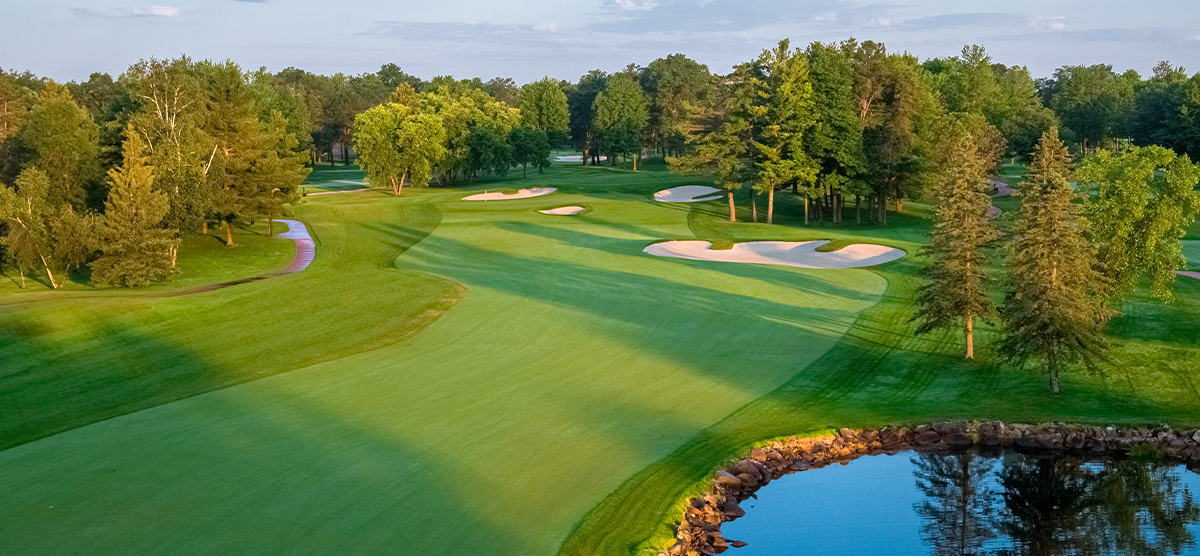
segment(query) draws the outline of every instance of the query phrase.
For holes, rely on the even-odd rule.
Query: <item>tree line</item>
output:
[[[226,242],[232,243],[231,224],[238,219],[272,219],[286,212],[309,165],[350,161],[352,149],[372,184],[401,193],[403,186],[451,185],[483,176],[504,176],[512,167],[546,169],[551,149],[571,145],[583,154],[582,164],[626,163],[636,172],[642,157],[662,157],[674,171],[705,173],[727,191],[731,220],[736,219],[737,192],[747,192],[753,221],[765,196],[766,222],[773,222],[775,192],[788,189],[804,198],[804,218],[840,223],[846,217],[883,223],[910,198],[940,198],[948,175],[965,167],[947,153],[968,148],[946,142],[962,128],[986,162],[971,175],[993,171],[1001,157],[1026,158],[1046,132],[1056,129],[1074,156],[1122,158],[1136,147],[1196,157],[1200,103],[1200,79],[1163,61],[1146,80],[1132,71],[1117,75],[1110,66],[1063,66],[1050,78],[1034,79],[1024,67],[994,63],[981,46],[967,46],[958,56],[921,61],[875,42],[812,43],[802,50],[785,41],[722,76],[680,53],[611,73],[593,69],[574,82],[546,78],[519,87],[512,78],[460,79],[442,75],[426,82],[389,63],[373,74],[323,76],[297,69],[244,71],[231,62],[144,59],[116,78],[97,72],[84,82],[61,85],[28,73],[0,72],[0,183],[4,183],[2,238],[5,258],[23,277],[36,268],[56,288],[73,269],[90,263],[97,283],[136,285],[170,277],[181,238],[206,232],[210,222],[224,226]],[[1156,291],[1169,279],[1165,255],[1153,263],[1131,257],[1129,265],[1155,264]],[[1139,206],[1154,193],[1133,194],[1119,186],[1124,202]],[[131,264],[94,264],[117,256],[118,243]],[[1162,234],[1160,227],[1126,228],[1116,232]],[[148,243],[140,248],[116,237],[144,237]],[[118,222],[109,212],[132,214]]]

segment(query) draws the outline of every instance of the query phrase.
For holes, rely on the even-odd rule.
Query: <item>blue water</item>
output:
[[[829,556],[875,554],[910,555],[968,554],[1006,556],[1095,554],[1200,555],[1196,540],[1200,535],[1200,476],[1181,467],[1147,462],[1087,462],[1069,457],[1037,458],[1011,453],[1001,455],[906,455],[864,457],[849,463],[790,475],[772,483],[741,504],[748,515],[721,527],[726,539],[746,541],[750,545],[727,553],[735,556],[820,554]]]

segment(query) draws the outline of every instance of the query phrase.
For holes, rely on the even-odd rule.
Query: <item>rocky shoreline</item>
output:
[[[720,529],[722,524],[746,515],[739,504],[768,483],[789,474],[846,462],[868,455],[891,454],[912,450],[927,452],[952,452],[978,447],[1016,450],[1028,453],[1062,452],[1097,457],[1122,457],[1135,450],[1158,454],[1167,461],[1187,465],[1193,471],[1200,472],[1200,430],[1163,428],[1126,428],[1055,424],[1035,425],[994,422],[946,422],[911,427],[889,427],[859,430],[842,428],[837,435],[811,438],[790,438],[753,449],[749,456],[727,464],[717,471],[708,491],[702,496],[689,499],[677,530],[676,543],[659,556],[711,556],[733,548],[745,546],[744,542],[725,539]]]

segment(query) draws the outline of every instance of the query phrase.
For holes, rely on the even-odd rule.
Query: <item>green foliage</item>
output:
[[[600,151],[614,163],[617,156],[634,154],[640,151],[643,133],[648,122],[649,114],[645,96],[638,81],[629,74],[622,73],[612,76],[607,80],[604,90],[597,94],[594,103],[594,125],[597,135],[597,141]]]
[[[37,165],[29,165],[22,171],[16,182],[16,191],[0,185],[0,217],[7,225],[8,233],[0,242],[5,248],[5,255],[15,263],[21,274],[23,283],[27,270],[39,268],[44,271],[49,284],[54,289],[60,288],[66,281],[71,271],[85,263],[94,251],[94,238],[97,221],[94,215],[77,212],[71,205],[51,203],[55,198],[50,178]]]
[[[570,117],[567,97],[557,80],[546,77],[541,80],[524,85],[521,89],[519,106],[522,125],[529,129],[545,133],[550,139],[552,144],[558,144],[564,141],[570,128]]]
[[[818,183],[822,188],[859,195],[867,193],[866,185],[862,178],[866,163],[862,149],[863,122],[856,113],[854,99],[854,63],[849,54],[836,46],[814,42],[808,48],[809,70],[813,91],[813,126],[804,136],[805,149],[818,165]]]
[[[414,112],[404,105],[393,103],[387,103],[364,111],[356,117],[355,149],[358,154],[360,164],[366,172],[367,181],[377,187],[390,187],[399,196],[406,178],[414,187],[425,187],[431,178],[435,166],[445,155],[444,145],[446,134],[441,118],[434,114]]]
[[[519,110],[497,101],[481,89],[468,82],[458,82],[448,78],[436,78],[421,94],[421,112],[438,116],[444,129],[444,146],[446,154],[435,163],[434,172],[442,183],[451,184],[457,179],[469,176],[471,172],[471,137],[474,130],[486,130],[503,139],[518,125],[520,118]]]
[[[314,124],[308,106],[297,92],[291,88],[276,83],[274,77],[262,68],[249,75],[250,85],[255,97],[260,121],[271,126],[275,114],[279,113],[284,119],[286,131],[293,135],[295,144],[293,149],[307,154],[313,146],[311,131]]]
[[[929,160],[928,151],[945,110],[937,99],[924,71],[911,55],[888,54],[884,45],[868,41],[859,44],[851,40],[842,45],[855,61],[855,99],[864,128],[863,141],[867,163],[867,173],[877,199],[880,219],[886,221],[885,202],[889,199],[901,199],[919,196]]]
[[[993,279],[986,268],[990,258],[986,249],[1001,236],[988,217],[991,202],[988,172],[995,164],[995,153],[986,148],[987,143],[980,135],[995,130],[985,123],[972,125],[969,116],[953,121],[943,133],[936,148],[934,192],[938,201],[934,230],[922,252],[932,260],[921,274],[930,281],[918,290],[917,299],[920,307],[914,319],[919,322],[917,332],[923,334],[940,328],[962,327],[967,339],[966,358],[974,358],[974,319],[988,319],[997,312],[988,294],[988,283]]]
[[[402,85],[407,85],[413,89],[419,89],[423,83],[418,77],[409,74],[405,72],[397,65],[393,63],[387,63],[382,66],[377,75],[383,86],[389,90],[393,90]]]
[[[1083,160],[1077,173],[1086,201],[1087,215],[1092,224],[1092,241],[1098,247],[1100,259],[1114,289],[1112,295],[1117,296],[1129,293],[1144,275],[1151,276],[1154,296],[1170,301],[1177,271],[1188,267],[1180,244],[1200,208],[1200,192],[1195,191],[1200,178],[1200,166],[1160,146],[1142,147],[1130,146],[1115,156],[1107,151],[1098,151]]]
[[[492,175],[503,178],[514,163],[514,148],[508,141],[508,136],[499,134],[491,129],[484,127],[477,127],[470,130],[468,137],[468,146],[469,152],[467,164],[467,172],[472,177],[487,175]]]
[[[1114,73],[1111,65],[1099,64],[1090,66],[1064,66],[1056,71],[1046,88],[1050,106],[1058,116],[1063,126],[1069,129],[1085,148],[1095,148],[1116,137],[1134,103],[1134,86],[1140,79],[1133,70],[1121,75]]]
[[[131,97],[139,108],[129,119],[134,131],[143,137],[151,154],[149,163],[154,168],[155,189],[168,195],[170,207],[163,223],[166,228],[179,230],[183,235],[197,235],[214,207],[216,182],[206,178],[216,159],[218,144],[201,129],[208,119],[206,94],[202,82],[192,73],[192,60],[182,57],[174,60],[142,60],[130,67],[123,79],[129,83]]]
[[[697,62],[682,54],[673,54],[649,63],[642,75],[643,88],[650,98],[647,138],[652,146],[662,145],[669,154],[682,155],[687,138],[692,132],[693,120],[704,104],[712,85],[712,75],[706,65]]]
[[[546,133],[539,130],[534,130],[523,127],[517,127],[510,133],[509,140],[513,150],[513,161],[522,166],[524,175],[528,165],[533,165],[542,173],[550,164],[551,145]]]
[[[815,121],[813,94],[813,86],[809,81],[807,56],[797,49],[791,50],[789,41],[783,40],[772,50],[764,51],[755,63],[751,84],[757,97],[749,109],[753,127],[757,132],[753,143],[756,155],[754,188],[756,192],[770,194],[771,200],[768,211],[768,224],[773,222],[774,189],[785,183],[798,183],[806,186],[815,182],[819,166],[804,149],[804,137]]]
[[[109,171],[110,188],[104,215],[100,222],[98,248],[101,254],[91,265],[93,282],[98,285],[144,286],[152,282],[166,280],[173,274],[178,243],[174,230],[162,229],[160,225],[169,208],[169,200],[165,194],[154,190],[153,169],[148,163],[145,144],[138,134],[130,130],[123,149],[125,159],[122,167]]]
[[[13,78],[4,72],[0,70],[0,144],[17,134],[27,118],[28,107],[24,100],[19,87]]]
[[[31,151],[31,159],[28,163],[37,165],[50,176],[51,184],[49,203],[55,206],[69,204],[77,208],[82,208],[87,189],[96,182],[100,173],[99,160],[99,130],[88,111],[76,104],[67,88],[48,80],[43,91],[39,94],[37,104],[29,111],[28,118],[20,132],[19,139],[23,145]]]
[[[1069,183],[1070,157],[1054,129],[1044,135],[1032,157],[1026,178],[1021,184],[1022,203],[1009,248],[1007,293],[1002,311],[1006,334],[999,348],[1005,356],[1021,365],[1032,359],[1038,359],[1049,375],[1052,392],[1059,393],[1061,368],[1080,357],[1090,366],[1094,358],[1107,358],[1108,344],[1103,332],[1103,325],[1110,315],[1103,296],[1109,285],[1093,247],[1087,242],[1089,223],[1080,204],[1073,202],[1077,196]]]
[[[578,83],[565,92],[568,96],[569,114],[569,122],[572,141],[575,147],[584,153],[584,159],[585,165],[589,158],[598,158],[598,148],[595,124],[595,100],[599,93],[605,89],[609,75],[601,70],[592,70],[580,78]]]

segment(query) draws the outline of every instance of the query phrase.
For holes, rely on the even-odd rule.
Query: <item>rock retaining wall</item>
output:
[[[732,462],[717,471],[709,489],[703,496],[690,499],[677,530],[677,543],[661,552],[661,556],[711,556],[746,544],[722,537],[721,524],[746,515],[739,504],[768,483],[788,474],[845,462],[867,455],[894,454],[904,451],[949,452],[975,447],[1009,448],[1025,452],[1063,452],[1101,457],[1126,455],[1135,448],[1156,452],[1169,461],[1188,465],[1191,470],[1200,472],[1200,431],[1160,428],[1126,428],[1055,424],[1045,425],[1012,424],[997,422],[949,422],[916,426],[858,430],[842,428],[836,436],[797,439],[793,437],[753,449],[749,456]]]

